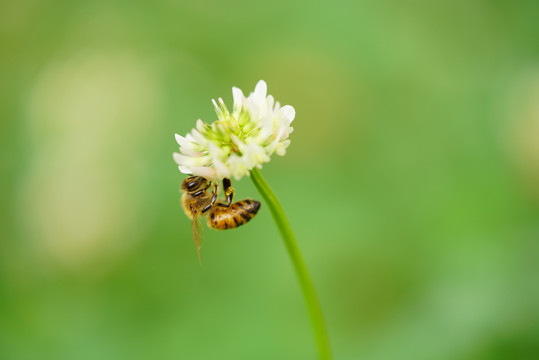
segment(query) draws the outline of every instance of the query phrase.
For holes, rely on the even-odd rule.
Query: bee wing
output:
[[[203,238],[199,237],[199,233],[201,233],[201,223],[196,211],[192,211],[192,225],[194,241],[200,265],[201,263],[200,249],[201,247],[202,239]]]

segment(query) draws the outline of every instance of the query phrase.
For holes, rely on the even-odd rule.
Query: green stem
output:
[[[267,204],[284,241],[300,283],[306,302],[314,332],[319,354],[320,360],[327,360],[331,359],[330,347],[327,333],[321,309],[314,287],[294,236],[290,224],[278,199],[269,186],[258,169],[254,168],[249,174],[255,186]]]

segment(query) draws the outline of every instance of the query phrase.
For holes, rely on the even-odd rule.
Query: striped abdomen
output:
[[[208,226],[219,230],[235,228],[244,224],[251,220],[257,213],[261,204],[255,200],[247,199],[245,200],[241,200],[231,204],[230,207],[214,206],[210,211],[207,221]]]

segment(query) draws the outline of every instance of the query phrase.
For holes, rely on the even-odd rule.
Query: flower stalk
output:
[[[299,280],[309,313],[318,349],[319,357],[322,360],[327,360],[331,359],[331,354],[328,336],[320,305],[315,290],[313,283],[309,275],[308,270],[302,256],[296,241],[290,224],[278,199],[258,169],[255,168],[250,171],[250,177],[258,191],[266,203],[270,211],[282,237]]]

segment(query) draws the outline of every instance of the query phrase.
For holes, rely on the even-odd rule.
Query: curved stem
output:
[[[315,289],[300,251],[293,234],[291,226],[278,199],[269,186],[258,169],[255,168],[251,171],[250,176],[255,186],[267,204],[284,241],[286,247],[297,275],[305,298],[318,348],[319,358],[325,360],[331,359],[330,347],[327,332],[320,305],[316,295]]]

